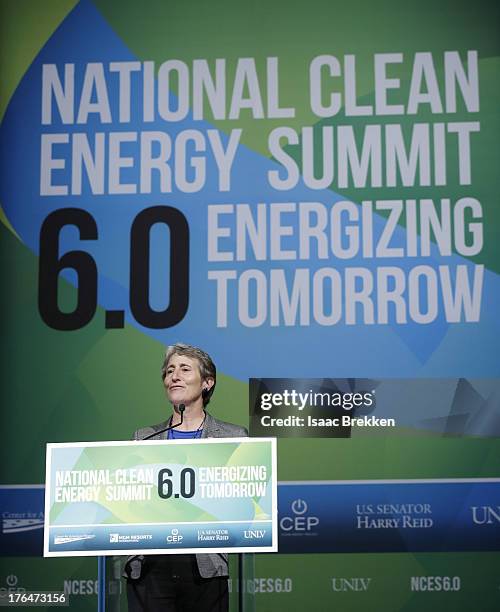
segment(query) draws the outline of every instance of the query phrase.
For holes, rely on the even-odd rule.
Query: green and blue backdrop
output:
[[[283,482],[282,525],[283,553],[258,556],[248,589],[255,592],[255,610],[353,610],[498,609],[498,561],[500,413],[498,339],[499,254],[498,169],[500,162],[499,4],[491,1],[415,1],[207,2],[53,0],[49,3],[2,1],[0,35],[2,347],[2,526],[1,588],[51,589],[71,592],[73,609],[95,609],[95,567],[90,561],[41,559],[34,539],[40,532],[37,500],[44,480],[45,442],[128,439],[135,428],[164,420],[169,411],[160,382],[163,347],[180,340],[208,349],[218,367],[217,391],[210,406],[217,418],[249,425],[248,379],[325,379],[380,381],[397,422],[393,429],[353,428],[348,438],[289,437],[278,440],[279,480]],[[416,531],[409,540],[380,522],[380,540],[339,538],[344,527],[368,520],[381,502],[412,504],[418,520],[451,480],[466,487],[446,500],[458,510],[448,518],[457,529],[476,529],[464,545],[451,536],[420,547]],[[345,494],[350,501],[336,524],[320,512]],[[393,494],[391,487],[417,479],[424,488]],[[348,481],[354,489],[337,488],[333,481]],[[475,499],[474,480],[485,485]]]

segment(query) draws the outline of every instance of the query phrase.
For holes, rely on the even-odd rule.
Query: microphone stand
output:
[[[178,412],[180,413],[180,418],[181,416],[180,422],[175,425],[171,425],[163,429],[156,431],[149,435],[143,438],[142,437],[142,441],[147,440],[151,438],[159,435],[163,433],[171,430],[178,427],[183,424],[183,416],[185,409],[185,405],[180,403],[177,407]],[[171,422],[172,418],[170,421]]]

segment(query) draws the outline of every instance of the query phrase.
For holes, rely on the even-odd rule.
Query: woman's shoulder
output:
[[[221,420],[207,413],[206,421],[207,435],[213,437],[248,437],[248,431],[242,426]]]
[[[165,429],[168,425],[169,420],[167,420],[162,422],[155,425],[143,427],[136,430],[133,435],[133,440],[142,440],[145,438],[156,438],[156,432],[160,432]]]

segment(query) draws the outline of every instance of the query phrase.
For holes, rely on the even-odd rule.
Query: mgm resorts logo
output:
[[[291,504],[291,514],[281,517],[279,522],[282,535],[287,536],[317,535],[317,531],[314,530],[319,524],[319,517],[308,514],[308,505],[303,499],[297,498]]]
[[[153,536],[150,534],[124,534],[124,535],[117,533],[109,533],[109,542],[114,544],[121,543],[135,543],[146,540],[149,541],[153,539]]]

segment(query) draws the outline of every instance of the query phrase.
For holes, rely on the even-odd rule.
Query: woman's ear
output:
[[[213,387],[214,383],[214,379],[212,378],[206,378],[203,384],[203,390],[204,388],[207,392],[208,391]]]

